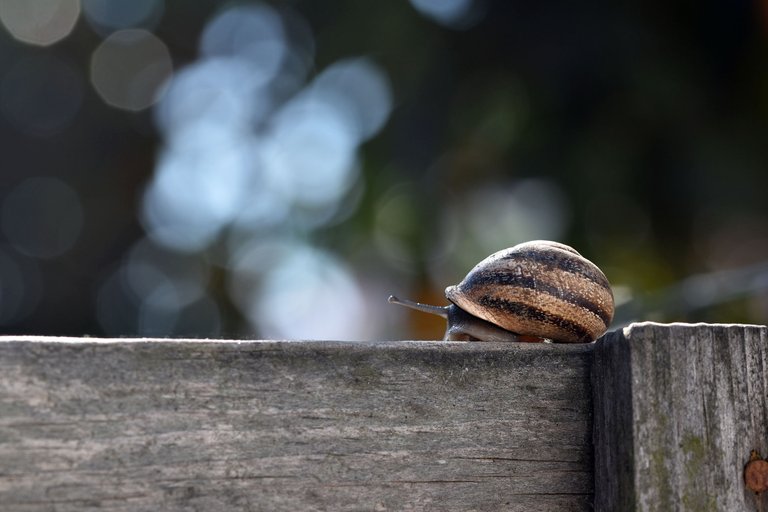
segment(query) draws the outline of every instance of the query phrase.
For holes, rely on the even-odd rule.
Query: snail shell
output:
[[[450,321],[445,339],[481,339],[487,328],[479,335],[472,334],[473,322],[526,337],[544,338],[559,342],[572,343],[591,342],[605,332],[613,318],[614,302],[610,284],[600,269],[569,246],[552,241],[533,241],[520,244],[493,254],[476,265],[461,283],[447,288],[445,294],[453,305],[440,308],[389,298],[392,301],[444,316]],[[463,324],[458,328],[452,324],[452,317]],[[494,332],[490,339],[500,339]],[[464,332],[468,335],[462,338],[458,331]]]

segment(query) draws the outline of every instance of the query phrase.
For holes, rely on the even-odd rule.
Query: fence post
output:
[[[745,486],[744,471],[753,450],[764,458],[768,452],[768,328],[757,326],[735,325],[641,323],[607,334],[595,345],[593,374],[595,462],[595,507],[597,511],[714,510],[765,510],[765,496],[754,492]]]

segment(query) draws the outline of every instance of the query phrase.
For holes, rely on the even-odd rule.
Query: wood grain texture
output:
[[[579,345],[400,342],[364,343],[318,342],[271,342],[61,339],[0,337],[0,504],[3,511],[162,510],[473,510],[578,511],[591,509],[593,490],[591,363],[592,345]]]
[[[739,325],[667,324],[641,323],[608,334],[596,343],[593,378],[595,409],[595,505],[597,511],[632,510],[749,511],[768,510],[764,495],[757,496],[744,487],[743,472],[752,450],[768,456],[768,331],[767,327]]]

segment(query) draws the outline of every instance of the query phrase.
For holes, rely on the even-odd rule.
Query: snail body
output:
[[[390,297],[390,302],[442,316],[449,322],[444,339],[455,341],[528,341],[541,338],[564,343],[584,343],[593,341],[605,332],[613,318],[614,302],[610,284],[600,269],[569,246],[552,241],[533,241],[520,244],[493,254],[476,265],[459,284],[447,288],[445,294],[451,304],[443,307],[427,305]]]

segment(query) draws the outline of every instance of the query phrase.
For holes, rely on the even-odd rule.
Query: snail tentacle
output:
[[[436,306],[417,302],[406,299],[401,299],[391,294],[388,299],[389,303],[401,305],[413,309],[423,312],[440,316],[444,318],[448,319],[448,308],[451,306]]]

